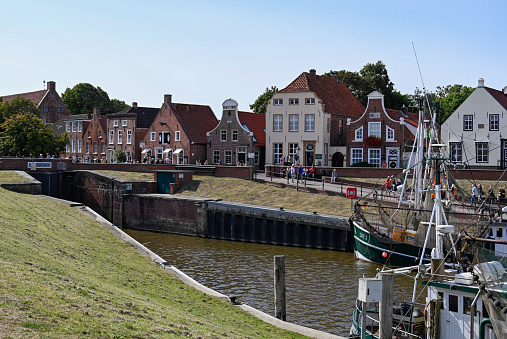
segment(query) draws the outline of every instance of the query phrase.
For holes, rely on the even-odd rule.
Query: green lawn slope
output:
[[[0,187],[0,333],[2,338],[167,338],[177,337],[200,338],[302,338],[303,336],[282,330],[258,320],[226,302],[210,297],[187,286],[142,256],[130,245],[119,240],[97,222],[91,220],[77,209],[40,197],[13,193]]]

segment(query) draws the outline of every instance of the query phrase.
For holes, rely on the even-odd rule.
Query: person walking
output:
[[[477,188],[474,183],[472,186],[472,192],[471,203],[475,205],[477,201],[478,192]]]

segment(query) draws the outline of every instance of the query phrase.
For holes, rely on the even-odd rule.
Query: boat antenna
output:
[[[421,80],[423,88],[423,94],[426,100],[428,108],[432,109],[431,108],[427,94],[424,81],[421,70],[417,55],[415,47],[414,42],[412,42],[413,49],[417,65]]]

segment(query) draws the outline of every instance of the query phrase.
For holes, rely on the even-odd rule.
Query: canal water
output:
[[[287,321],[331,333],[346,336],[350,329],[351,321],[357,290],[358,280],[365,272],[370,277],[374,277],[379,266],[356,260],[353,253],[313,249],[211,239],[124,229],[124,231],[167,261],[200,283],[226,295],[237,295],[239,300],[270,315],[274,315],[273,256],[278,255],[286,255]],[[414,281],[407,277],[395,277],[395,297],[398,301],[410,300]]]

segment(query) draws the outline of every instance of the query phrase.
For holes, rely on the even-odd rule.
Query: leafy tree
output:
[[[344,70],[336,71],[332,70],[322,75],[335,78],[344,83],[354,96],[366,107],[367,102],[367,98],[368,94],[372,92],[372,88],[362,76],[357,72],[352,72]]]
[[[37,107],[34,102],[28,99],[21,97],[17,97],[8,102],[0,102],[0,125],[8,118],[16,115],[22,113],[28,113],[33,114],[40,117],[41,116],[41,112]],[[3,129],[0,127],[0,133]]]
[[[18,152],[26,156],[30,154],[36,155],[48,153],[52,155],[60,155],[64,150],[69,141],[66,132],[60,137],[50,128],[35,114],[24,112],[7,118],[1,126],[2,133],[0,135],[0,153],[3,155],[15,156]]]
[[[68,87],[62,95],[62,99],[69,110],[70,114],[80,114],[91,113],[95,107],[100,107],[103,114],[115,113],[129,107],[125,102],[115,99],[111,100],[106,92],[99,87],[95,87],[88,83],[79,83],[71,89]]]
[[[266,88],[265,92],[258,97],[254,103],[250,105],[250,109],[251,109],[256,113],[265,113],[266,111],[266,107],[269,101],[273,96],[273,95],[277,93],[279,89],[275,86],[271,86],[271,88]]]
[[[124,150],[119,149],[119,150],[114,151],[113,155],[115,163],[122,163],[126,162],[126,154]]]
[[[437,116],[437,122],[441,124],[465,101],[474,90],[474,88],[457,84],[453,85],[448,85],[444,87],[438,86],[436,92],[436,100],[439,104],[439,110]]]

